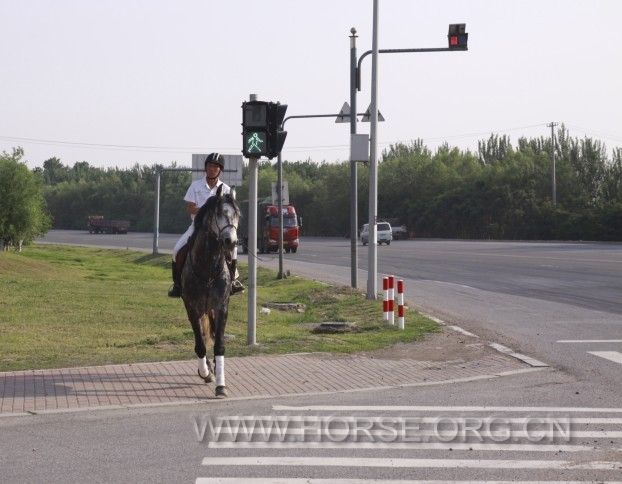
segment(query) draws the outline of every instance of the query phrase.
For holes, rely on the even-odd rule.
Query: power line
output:
[[[223,152],[230,151],[236,151],[239,147],[235,148],[227,147],[183,146],[132,145],[87,142],[10,136],[0,136],[0,140],[29,143],[34,144],[88,149],[161,153],[194,153],[215,150]],[[419,138],[426,142],[435,142],[468,138],[476,136],[486,136],[492,133],[503,133],[539,127],[546,127],[545,123],[532,124],[501,129],[495,129],[444,136],[421,136],[414,138],[378,142],[382,146],[388,146],[394,144],[410,142],[414,139]],[[314,151],[325,150],[329,151],[336,150],[341,150],[349,148],[349,144],[295,146],[289,146],[285,149],[289,152]],[[587,133],[585,129],[575,126],[575,127]],[[614,138],[606,137],[608,139],[619,141]]]

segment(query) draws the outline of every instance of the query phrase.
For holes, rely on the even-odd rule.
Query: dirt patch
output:
[[[453,361],[460,362],[480,359],[495,352],[492,348],[488,347],[484,340],[460,334],[447,328],[442,328],[441,332],[428,334],[423,340],[410,343],[401,343],[382,349],[361,353],[361,355],[379,359],[411,359],[421,361],[441,361],[448,362]]]

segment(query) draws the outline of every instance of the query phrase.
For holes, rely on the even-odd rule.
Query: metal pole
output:
[[[256,344],[256,290],[257,261],[256,257],[257,253],[257,203],[258,181],[258,160],[255,158],[249,158],[249,190],[248,205],[249,209],[248,232],[248,314],[247,337],[247,343],[250,347]],[[250,101],[258,100],[256,94],[250,94]]]
[[[551,127],[551,149],[552,171],[551,175],[552,177],[552,198],[553,204],[555,207],[557,202],[556,191],[556,171],[555,148],[555,141],[554,128],[558,123],[552,122],[546,126]]]
[[[358,211],[357,161],[350,159],[350,179],[351,183],[350,192],[350,235],[351,257],[351,288],[358,288],[357,271],[358,273],[358,247],[357,242]],[[356,77],[357,58],[356,45],[356,30],[353,26],[351,30],[350,55],[350,102],[351,106],[350,123],[350,130],[351,134],[356,134],[357,130],[357,100]]]
[[[371,299],[375,300],[377,297],[377,232],[376,228],[377,216],[377,147],[378,101],[377,97],[378,75],[378,0],[374,0],[373,5],[373,24],[372,47],[372,71],[371,94],[371,121],[370,136],[371,140],[370,151],[369,196],[369,234],[368,267],[367,299]]]
[[[278,242],[279,260],[279,268],[277,278],[282,279],[284,278],[283,265],[283,224],[282,201],[282,163],[281,152],[279,152],[277,159],[277,189],[276,189],[278,200],[279,234]],[[283,126],[280,127],[283,129]]]
[[[161,172],[159,169],[156,169],[155,198],[154,216],[153,235],[153,248],[152,255],[158,255],[159,243],[159,212],[160,194]]]

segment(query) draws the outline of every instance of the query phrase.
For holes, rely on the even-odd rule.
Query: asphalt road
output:
[[[622,352],[622,244],[425,241],[398,241],[378,249],[379,274],[393,273],[406,281],[406,298],[413,306],[551,364],[549,369],[485,381],[338,394],[238,401],[211,401],[200,405],[129,409],[0,419],[0,480],[7,482],[41,481],[138,482],[192,482],[212,484],[296,482],[335,483],[339,479],[385,479],[389,482],[472,481],[620,481],[622,461],[622,362],[611,361]],[[571,419],[571,440],[546,437],[537,441],[514,436],[498,439],[484,430],[431,445],[400,441],[405,446],[384,446],[376,439],[369,449],[354,446],[332,447],[327,445],[223,447],[196,438],[195,419],[248,416],[313,416],[362,418],[393,417],[404,420],[410,417],[447,418],[446,423],[471,427],[490,417]],[[304,237],[298,254],[285,254],[285,269],[301,275],[350,284],[350,248],[348,239],[325,239]],[[45,241],[151,250],[151,234],[91,235],[83,232],[51,231]],[[366,286],[366,248],[360,247],[359,287]],[[161,235],[160,249],[169,252],[176,240],[176,235]],[[274,267],[278,261],[274,255],[260,255],[260,264]],[[563,343],[559,340],[600,340],[605,342]]]
[[[619,402],[611,392],[597,393],[594,383],[578,381],[558,370],[548,369],[534,373],[477,382],[314,396],[308,395],[275,399],[209,401],[194,405],[38,415],[0,419],[0,481],[10,483],[33,482],[141,482],[227,484],[277,484],[290,483],[335,484],[372,483],[403,484],[407,482],[463,482],[555,481],[620,482],[622,461]],[[267,432],[274,444],[263,444],[260,434],[252,439],[258,447],[246,447],[241,431],[235,445],[220,448],[217,443],[231,439],[210,437],[209,428],[200,441],[202,424],[218,427],[218,417],[227,421],[245,416],[251,422],[265,416],[284,420],[319,417],[334,424],[329,428],[346,431],[350,444],[339,445],[342,437],[308,423],[304,442],[324,442],[294,445],[278,443],[278,431]],[[532,438],[520,437],[523,424],[512,424],[512,434],[493,435],[485,424],[495,418],[503,430],[505,419],[523,419],[535,423],[558,421],[570,434],[532,433]],[[384,440],[353,431],[355,425],[364,429],[373,418],[396,422],[398,431]],[[434,425],[416,423],[419,418],[438,419],[459,431],[454,437],[451,431],[435,437],[422,434]],[[329,465],[330,459],[343,459],[338,466]],[[601,464],[605,469],[580,467]],[[300,435],[285,440],[295,444]],[[478,430],[464,432],[467,426]],[[304,465],[293,465],[292,458]]]

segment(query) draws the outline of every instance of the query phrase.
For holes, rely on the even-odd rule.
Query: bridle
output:
[[[218,210],[214,210],[214,213],[210,215],[210,221],[206,224],[201,224],[197,231],[202,231],[207,233],[208,238],[213,232],[209,228],[212,224],[212,219],[215,219],[214,224],[218,230],[216,240],[223,251],[223,241],[221,238],[222,233],[228,228],[231,227],[237,231],[237,227],[233,224],[229,223],[220,228],[217,218]],[[193,263],[192,254],[192,250],[188,250],[188,256],[190,265],[193,275],[198,279],[205,283],[209,287],[213,284],[217,277],[223,272],[224,264],[222,264],[218,273],[213,275],[207,279],[197,272]],[[223,255],[223,257],[227,257]]]

